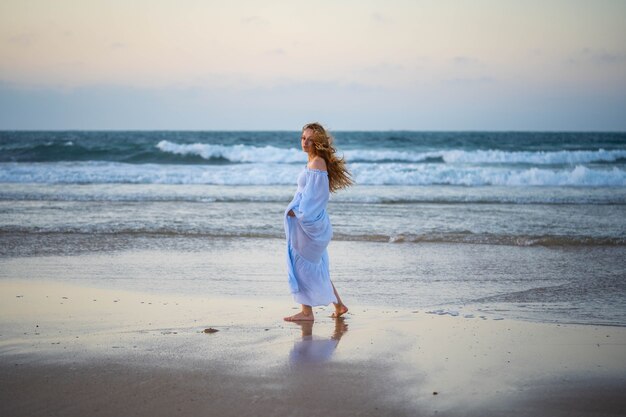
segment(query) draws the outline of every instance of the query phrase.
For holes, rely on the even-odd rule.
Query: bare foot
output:
[[[284,317],[284,321],[292,322],[299,321],[314,321],[314,317],[313,314],[306,314],[302,312],[301,312],[294,315],[286,317]]]
[[[332,313],[330,317],[333,318],[338,318],[348,312],[348,307],[343,304],[339,304],[341,305],[335,305],[336,312]]]

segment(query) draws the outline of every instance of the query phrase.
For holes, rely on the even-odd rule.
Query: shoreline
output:
[[[550,248],[437,243],[395,244],[372,242],[332,241],[329,250],[332,277],[340,293],[350,302],[384,309],[387,305],[409,310],[445,310],[448,314],[552,323],[626,326],[626,285],[621,278],[626,247]],[[26,239],[18,234],[2,234],[3,252],[0,256],[0,280],[47,280],[113,289],[145,291],[169,295],[199,295],[213,297],[281,299],[286,304],[291,302],[284,267],[284,239],[144,237],[111,235],[78,235],[30,236]]]
[[[0,340],[0,375],[2,415],[196,415],[200,414],[315,415],[326,413],[337,415],[516,415],[619,415],[626,407],[622,394],[626,388],[626,327],[533,323],[510,320],[480,320],[353,305],[345,320],[334,320],[325,316],[331,309],[316,309],[316,321],[312,328],[282,321],[293,305],[270,299],[214,299],[77,286],[58,282],[29,282],[20,280],[0,282],[1,335]],[[202,332],[208,326],[220,331],[210,334]]]

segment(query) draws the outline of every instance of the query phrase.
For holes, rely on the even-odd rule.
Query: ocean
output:
[[[339,153],[345,157],[357,185],[332,195],[329,210],[335,237],[329,249],[333,279],[356,303],[423,310],[435,314],[465,315],[469,318],[509,318],[566,323],[626,325],[626,133],[552,132],[333,132]],[[297,132],[86,131],[4,132],[0,132],[0,280],[45,273],[26,268],[31,256],[58,257],[75,269],[58,270],[57,278],[174,292],[277,297],[289,291],[284,273],[282,212],[295,191],[295,179],[306,162]],[[137,271],[132,280],[119,281],[103,267],[99,274],[73,274],[83,257],[120,256],[112,259],[123,266],[130,253],[189,253],[188,262],[175,269]]]

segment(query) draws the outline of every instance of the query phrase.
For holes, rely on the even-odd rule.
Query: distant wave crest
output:
[[[268,145],[263,147],[258,147],[246,145],[235,145],[229,146],[197,143],[193,144],[178,144],[163,140],[156,145],[161,151],[179,155],[195,155],[207,160],[223,159],[231,162],[240,163],[265,162],[266,163],[291,163],[304,162],[305,158],[302,151],[295,149],[282,149]]]
[[[597,162],[614,162],[626,158],[626,150],[606,150],[546,151],[524,151],[480,150],[469,151],[461,150],[446,150],[427,152],[400,151],[385,149],[374,150],[362,149],[346,150],[343,154],[349,162],[436,162],[450,164],[522,164],[545,165],[573,165]],[[190,155],[199,156],[207,161],[220,159],[236,163],[252,163],[256,162],[273,163],[302,163],[305,159],[301,150],[292,148],[287,149],[270,146],[259,147],[247,145],[235,145],[229,146],[198,143],[190,144],[177,144],[163,139],[155,146],[161,151],[173,154],[186,156]]]

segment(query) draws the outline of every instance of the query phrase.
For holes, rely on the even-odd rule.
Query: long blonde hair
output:
[[[336,155],[336,150],[333,146],[333,138],[324,128],[320,123],[308,123],[301,128],[303,133],[307,128],[313,131],[312,139],[314,144],[315,155],[323,158],[326,163],[328,174],[330,192],[334,192],[354,184],[352,177],[346,166],[345,159]]]

